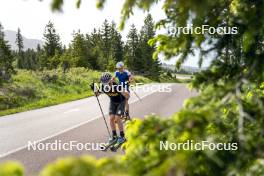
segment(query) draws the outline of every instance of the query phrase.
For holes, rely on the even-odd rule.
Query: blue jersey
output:
[[[119,81],[119,84],[121,84],[125,85],[126,82],[129,81],[129,76],[130,78],[131,74],[129,71],[125,70],[122,72],[116,71],[115,73],[115,77],[117,77]]]

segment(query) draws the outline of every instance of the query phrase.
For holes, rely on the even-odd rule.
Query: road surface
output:
[[[91,97],[85,99],[31,111],[0,117],[0,162],[11,160],[16,160],[22,163],[25,167],[26,171],[26,175],[34,175],[40,171],[46,164],[55,160],[60,157],[71,156],[78,156],[84,154],[89,154],[98,158],[106,156],[110,156],[116,154],[111,152],[104,152],[97,150],[78,150],[75,148],[71,150],[45,150],[33,150],[28,148],[29,142],[33,143],[34,141],[45,144],[58,142],[62,144],[69,143],[72,141],[80,143],[91,143],[96,144],[104,142],[108,139],[108,134],[100,111],[95,97]],[[154,113],[163,117],[168,117],[179,110],[182,106],[185,99],[197,95],[195,91],[190,92],[184,84],[151,84],[142,86],[136,92],[142,98],[140,102],[133,92],[131,93],[130,106],[131,116],[142,118],[146,115]],[[104,95],[99,97],[104,113],[107,114],[109,99]],[[163,90],[167,90],[171,89],[171,91],[160,92],[161,85]]]

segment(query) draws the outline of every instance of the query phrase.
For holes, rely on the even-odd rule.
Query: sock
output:
[[[113,138],[116,138],[117,136],[116,130],[112,130],[112,134]]]
[[[123,131],[120,131],[120,136],[123,138],[125,135]]]

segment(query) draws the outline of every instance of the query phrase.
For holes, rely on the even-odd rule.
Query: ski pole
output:
[[[108,133],[111,138],[111,136],[110,131],[106,121],[106,119],[101,106],[99,99],[97,95],[95,95],[99,106],[104,120]]]
[[[133,91],[137,98],[141,101],[141,99],[135,91]]]
[[[100,110],[102,114],[106,127],[109,135],[110,138],[111,136],[110,131],[106,121],[106,119],[102,109],[102,106],[101,105],[98,97],[94,91],[94,89],[92,89],[97,100],[98,104],[100,108]],[[93,85],[94,85],[94,84],[93,83]]]
[[[132,90],[138,99],[141,101],[141,99],[137,93],[133,90]],[[129,82],[130,84],[130,81],[128,81],[125,83],[129,85],[130,88]]]

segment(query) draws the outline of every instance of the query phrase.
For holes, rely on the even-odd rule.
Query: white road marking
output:
[[[94,118],[87,121],[81,123],[74,126],[61,131],[53,134],[47,137],[43,138],[39,140],[34,141],[37,143],[38,143],[42,142],[48,139],[55,137],[68,131],[72,130],[81,126],[92,121],[100,118],[102,116],[100,115],[98,116],[97,116]],[[24,145],[24,146],[14,149],[2,154],[0,154],[0,158],[2,158],[16,152],[26,148],[28,147],[28,145]]]
[[[73,112],[77,112],[81,110],[79,109],[70,109],[72,110],[65,111],[64,114],[72,113]]]
[[[47,137],[45,137],[39,140],[38,140],[34,142],[39,143],[51,138],[52,138],[64,133],[77,128],[88,123],[100,118],[101,117],[103,116],[101,115],[99,115],[92,119],[90,119],[84,122],[78,124],[66,129],[59,132],[53,134]],[[28,145],[24,145],[24,146],[11,150],[2,154],[0,154],[0,158],[2,158],[19,151],[24,149],[28,147]],[[140,97],[142,99],[154,93],[159,90],[154,90],[156,91],[153,91]],[[129,103],[131,104],[136,102],[140,100],[137,99],[131,102]],[[107,115],[107,113],[103,114],[106,115]]]

